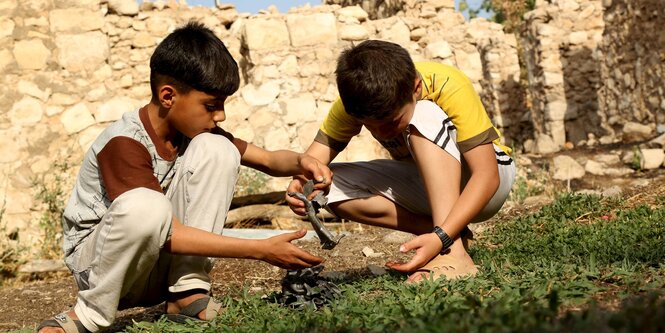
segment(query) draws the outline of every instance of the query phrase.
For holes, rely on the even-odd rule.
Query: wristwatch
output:
[[[434,233],[438,236],[442,243],[442,248],[441,253],[445,252],[447,250],[451,247],[454,242],[444,230],[438,226],[435,226],[433,230]]]

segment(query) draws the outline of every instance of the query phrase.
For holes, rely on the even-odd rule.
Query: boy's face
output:
[[[400,135],[406,130],[412,117],[416,102],[415,100],[408,103],[389,116],[388,118],[380,119],[361,119],[361,121],[366,128],[379,140],[387,140],[392,139]]]
[[[413,96],[412,100],[402,107],[391,114],[389,117],[381,119],[361,119],[361,121],[366,128],[379,140],[387,140],[392,139],[402,134],[408,127],[413,115],[416,103],[421,97],[421,81],[419,77],[415,82]]]
[[[222,122],[226,119],[224,105],[227,96],[215,96],[193,89],[186,94],[176,90],[167,116],[170,126],[187,137],[192,138],[200,133],[209,132],[216,127],[218,122]]]

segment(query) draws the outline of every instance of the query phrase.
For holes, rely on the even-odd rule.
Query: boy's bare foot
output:
[[[415,272],[407,279],[406,283],[416,283],[421,281],[424,279],[431,279],[435,280],[441,277],[444,277],[448,279],[455,279],[468,276],[474,276],[477,274],[478,270],[470,256],[464,251],[459,251],[463,253],[450,253],[442,255],[438,255],[432,259],[429,263],[419,269]]]

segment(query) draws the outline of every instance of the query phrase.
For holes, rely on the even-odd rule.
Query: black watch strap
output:
[[[438,236],[442,243],[442,248],[441,252],[443,252],[449,249],[452,245],[454,242],[444,230],[438,226],[435,226],[433,232]]]

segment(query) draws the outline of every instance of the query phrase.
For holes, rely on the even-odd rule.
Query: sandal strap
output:
[[[195,318],[198,318],[198,314],[202,311],[206,309],[211,298],[207,296],[196,300],[192,302],[188,305],[186,307],[182,308],[179,314]]]
[[[78,320],[71,318],[67,312],[65,312],[54,316],[53,319],[43,320],[37,329],[38,331],[46,327],[59,327],[63,329],[67,333],[85,333],[89,332],[85,326]]]

